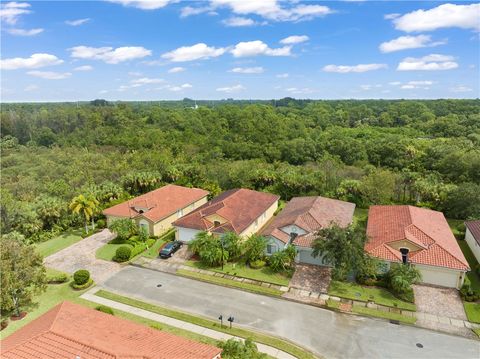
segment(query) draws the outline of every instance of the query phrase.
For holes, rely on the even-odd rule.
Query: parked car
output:
[[[159,254],[160,257],[165,259],[171,257],[182,245],[183,244],[179,241],[172,241],[168,243],[161,249],[161,250]]]

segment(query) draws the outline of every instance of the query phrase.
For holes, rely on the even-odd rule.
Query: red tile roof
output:
[[[197,209],[172,223],[173,226],[203,230],[210,230],[215,233],[222,233],[230,231],[240,234],[246,229],[281,197],[277,195],[245,189],[232,189],[221,194]],[[226,222],[213,229],[213,223],[205,217],[216,214],[226,219]]]
[[[401,261],[401,255],[399,251],[389,245],[401,240],[408,240],[421,248],[409,254],[409,261],[413,263],[450,268],[465,271],[470,269],[468,264],[442,212],[417,207],[402,205],[380,205],[370,207],[368,216],[367,233],[369,239],[365,246],[365,250],[373,256],[390,261]]]
[[[65,301],[1,341],[1,357],[5,359],[71,358],[92,359],[106,359],[110,358],[121,359],[209,359],[216,358],[221,353],[221,349],[205,344],[196,342],[112,316],[98,311]]]
[[[477,242],[480,246],[480,220],[473,220],[471,221],[466,221],[465,224],[466,226],[469,230],[473,237]]]
[[[207,196],[209,192],[202,189],[184,187],[171,184],[162,187],[104,210],[102,214],[107,215],[131,218],[142,216],[154,222],[154,223],[173,214],[177,211]],[[137,212],[133,207],[149,208],[143,213]]]
[[[295,225],[305,230],[307,233],[296,237],[293,244],[304,247],[311,247],[315,238],[315,233],[322,228],[327,227],[333,222],[342,227],[346,227],[352,223],[355,204],[338,200],[318,196],[314,197],[296,197],[291,199],[284,208],[265,229],[262,233],[265,236],[272,236],[285,243],[289,242],[290,236],[289,234],[280,229],[289,225]]]

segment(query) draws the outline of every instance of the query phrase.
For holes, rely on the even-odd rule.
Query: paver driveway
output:
[[[462,301],[457,290],[452,288],[444,288],[421,285],[415,285],[413,286],[415,297],[415,302],[417,307],[417,311],[445,317],[467,320]]]
[[[295,267],[295,272],[290,282],[289,287],[305,290],[312,292],[323,293],[327,293],[330,284],[331,278],[331,269],[327,267],[313,265],[301,264],[297,264]]]
[[[93,279],[98,283],[108,278],[122,268],[120,264],[95,258],[95,252],[101,247],[116,236],[107,229],[86,238],[64,249],[45,258],[45,266],[71,274],[80,269],[88,269]]]

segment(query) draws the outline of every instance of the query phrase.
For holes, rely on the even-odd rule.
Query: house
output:
[[[335,223],[341,227],[346,227],[352,223],[355,204],[338,200],[317,196],[310,197],[296,197],[291,199],[284,208],[265,229],[262,233],[268,240],[266,255],[270,255],[285,248],[288,244],[293,244],[297,250],[296,263],[303,263],[321,265],[325,265],[321,256],[315,258],[311,255],[313,251],[312,247],[315,237],[316,232]]]
[[[159,235],[171,228],[172,222],[206,203],[209,192],[202,189],[184,187],[171,184],[162,187],[106,209],[103,212],[107,219],[108,227],[117,219],[131,218],[140,228],[144,228],[151,235]]]
[[[480,220],[473,220],[465,222],[466,227],[465,240],[467,243],[478,262],[480,262]]]
[[[246,237],[259,231],[268,221],[273,215],[278,207],[279,196],[267,193],[254,191],[247,189],[232,189],[221,194],[190,213],[172,223],[176,230],[176,239],[185,242],[189,242],[194,239],[197,233],[204,231],[220,235],[227,232],[233,232],[242,237]]]
[[[405,205],[379,205],[370,207],[367,226],[367,232],[368,240],[364,248],[370,255],[384,260],[388,267],[390,263],[412,263],[421,273],[423,283],[459,289],[462,285],[465,277],[465,273],[470,270],[469,266],[443,214],[439,212],[428,209]]]
[[[69,358],[85,358],[119,359],[123,358],[164,359],[221,359],[221,349],[214,346],[193,341],[162,331],[138,324],[73,303],[66,301],[61,303],[1,341],[1,358],[8,359]]]

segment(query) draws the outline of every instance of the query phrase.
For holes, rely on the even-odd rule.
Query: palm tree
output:
[[[91,195],[87,196],[81,194],[72,199],[69,207],[72,212],[76,214],[79,214],[84,217],[85,221],[85,229],[88,234],[88,222],[91,218],[92,222],[92,226],[94,229],[94,220],[93,216],[98,207],[99,203],[97,199]]]

